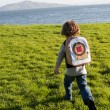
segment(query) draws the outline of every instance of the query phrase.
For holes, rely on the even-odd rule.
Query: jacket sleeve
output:
[[[60,67],[61,62],[62,64],[63,59],[65,56],[65,47],[63,43],[62,45],[59,52],[56,63],[56,65],[59,65]]]

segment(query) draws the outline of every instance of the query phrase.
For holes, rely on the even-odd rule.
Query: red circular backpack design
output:
[[[85,52],[85,47],[83,43],[79,42],[78,42],[76,43],[75,43],[73,47],[73,51],[75,55],[80,56],[84,54]]]

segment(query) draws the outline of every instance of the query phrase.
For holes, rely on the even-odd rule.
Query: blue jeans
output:
[[[89,100],[95,101],[94,100],[92,94],[89,87],[88,88],[87,83],[86,76],[88,75],[74,76],[69,76],[65,75],[64,81],[64,85],[66,93],[65,98],[66,99],[72,100],[72,84],[75,79],[76,78],[78,86],[80,90],[80,93],[82,97],[84,103],[86,106]]]

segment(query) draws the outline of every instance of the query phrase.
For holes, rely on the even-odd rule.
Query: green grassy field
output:
[[[60,75],[55,75],[53,71],[58,53],[60,47],[65,38],[60,35],[61,25],[21,25],[23,26],[17,25],[0,25],[0,110],[88,110],[88,108],[84,105],[76,83],[76,81],[73,85],[73,99],[75,102],[74,104],[68,101],[62,100],[65,93],[63,85],[63,80],[65,72],[65,65],[63,61],[60,69],[61,73]],[[110,23],[103,23],[101,24],[80,24],[81,30],[81,35],[87,38],[90,46],[92,55],[92,59],[91,66],[86,66],[88,73],[88,84],[91,88],[91,90],[95,99],[95,102],[98,110],[110,110]]]

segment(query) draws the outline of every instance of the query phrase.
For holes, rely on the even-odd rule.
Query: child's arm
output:
[[[65,55],[65,47],[63,43],[60,49],[60,51],[58,55],[55,67],[54,72],[54,73],[59,74],[60,74],[59,69],[60,66],[62,62]]]
[[[60,74],[59,69],[60,65],[56,65],[54,71],[55,74]]]

